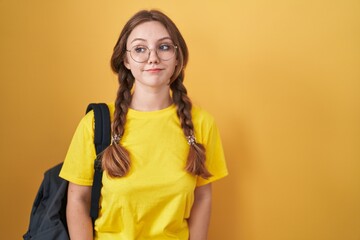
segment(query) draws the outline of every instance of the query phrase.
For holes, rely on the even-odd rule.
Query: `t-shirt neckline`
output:
[[[165,108],[157,110],[149,111],[141,111],[130,108],[128,110],[128,116],[131,117],[144,118],[148,118],[162,116],[166,115],[173,112],[176,107],[175,104],[171,104],[171,105]]]

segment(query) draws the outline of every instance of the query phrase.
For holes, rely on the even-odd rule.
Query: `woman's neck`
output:
[[[135,110],[142,111],[151,111],[160,110],[169,107],[172,103],[172,99],[170,95],[170,89],[166,88],[154,91],[150,91],[139,88],[137,89],[135,86],[130,107],[131,108]]]

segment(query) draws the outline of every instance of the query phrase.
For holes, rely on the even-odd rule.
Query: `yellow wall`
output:
[[[1,0],[0,5],[0,36],[1,171],[0,225],[1,239],[19,239],[26,230],[31,205],[45,169],[63,160],[74,129],[89,102],[113,101],[117,87],[115,77],[110,71],[109,64],[112,48],[125,21],[135,12],[143,8],[157,8],[163,10],[177,23],[188,43],[191,55],[185,81],[193,101],[205,108],[215,116],[221,132],[231,175],[215,184],[213,216],[209,240],[360,240],[360,2],[356,0],[319,0],[291,1],[284,0],[172,1],[166,0],[106,1],[53,1],[41,0],[25,1]]]

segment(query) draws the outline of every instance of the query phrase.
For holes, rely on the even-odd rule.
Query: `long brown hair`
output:
[[[170,88],[172,92],[173,101],[177,108],[177,114],[186,139],[190,146],[187,162],[185,167],[186,171],[194,175],[198,175],[206,179],[212,176],[205,167],[205,149],[203,145],[195,141],[194,134],[194,127],[191,114],[192,104],[190,99],[187,94],[187,90],[183,84],[184,76],[184,69],[188,61],[188,48],[180,32],[172,20],[160,11],[156,10],[148,11],[144,10],[135,14],[125,25],[114,48],[113,54],[111,58],[111,66],[113,71],[118,75],[119,87],[115,104],[114,120],[112,124],[113,143],[104,150],[102,157],[102,168],[112,177],[121,177],[126,175],[129,170],[131,164],[128,151],[121,145],[120,140],[123,135],[125,130],[126,116],[132,99],[131,90],[135,80],[130,70],[125,67],[124,63],[126,55],[126,46],[127,40],[130,34],[135,27],[144,22],[155,21],[161,22],[168,32],[174,44],[178,47],[177,56],[178,63],[170,80]]]

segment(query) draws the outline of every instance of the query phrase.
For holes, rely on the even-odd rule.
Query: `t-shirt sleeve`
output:
[[[217,180],[224,177],[228,175],[228,171],[227,168],[222,144],[219,131],[213,119],[210,119],[209,124],[206,124],[208,129],[203,131],[204,137],[203,142],[206,152],[206,159],[205,164],[208,170],[213,176],[208,179],[204,179],[200,177],[197,178],[197,186],[201,186]]]
[[[93,181],[94,167],[94,161],[96,157],[96,153],[93,140],[94,138],[94,132],[93,128],[94,124],[94,114],[92,110],[87,114],[86,114],[80,122],[74,134],[66,156],[59,176],[75,184],[87,186],[91,186]]]

